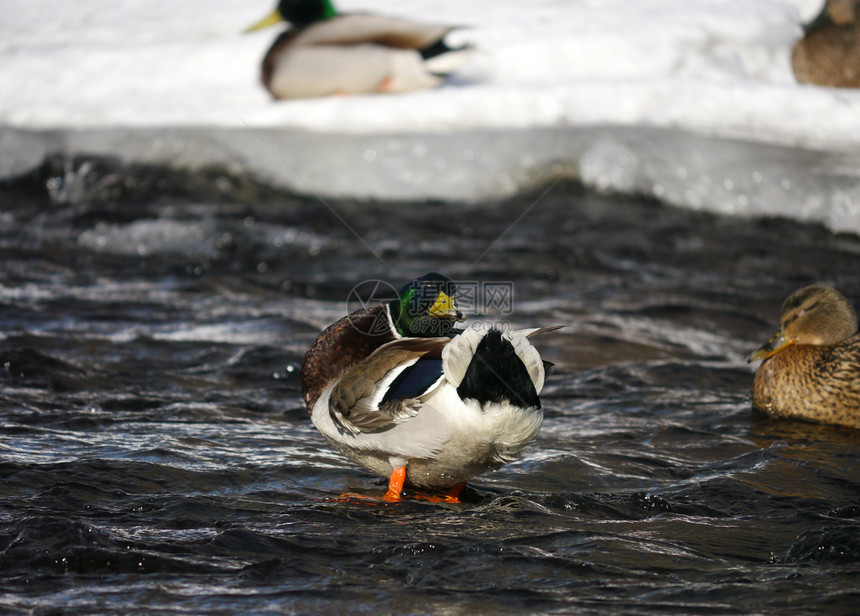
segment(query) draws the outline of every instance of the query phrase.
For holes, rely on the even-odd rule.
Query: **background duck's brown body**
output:
[[[796,45],[792,54],[792,66],[798,82],[832,87],[853,88],[860,88],[860,3],[856,0],[828,0],[821,14],[806,29],[806,34]]]
[[[798,344],[785,349],[766,360],[757,371],[754,382],[753,405],[760,410],[774,417],[790,417],[860,428],[860,333],[840,343],[824,346]]]

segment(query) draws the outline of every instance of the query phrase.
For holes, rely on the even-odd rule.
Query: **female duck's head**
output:
[[[782,307],[779,329],[768,342],[749,356],[749,361],[764,360],[794,344],[807,345],[829,345],[836,344],[855,334],[858,328],[857,316],[852,306],[840,292],[830,286],[814,285],[800,289],[787,298]]]
[[[860,1],[856,0],[826,0],[819,14],[810,22],[804,26],[804,30],[807,34],[826,27],[833,26],[845,26],[856,22],[860,17]]]
[[[399,334],[408,337],[425,337],[450,336],[456,333],[455,324],[465,320],[465,316],[457,309],[455,296],[457,287],[454,282],[439,273],[429,273],[403,286],[398,293],[397,297],[389,303],[392,319]]]

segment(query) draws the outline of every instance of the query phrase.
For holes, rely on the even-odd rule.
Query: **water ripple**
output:
[[[860,241],[807,225],[725,218],[592,194],[560,183],[512,229],[509,225],[533,204],[534,195],[483,205],[333,203],[354,231],[379,251],[383,262],[315,200],[276,193],[247,179],[233,181],[234,192],[212,188],[213,174],[182,178],[100,162],[91,166],[94,183],[73,200],[51,201],[41,177],[11,188],[0,234],[0,562],[0,610],[23,613],[115,614],[340,613],[372,614],[850,613],[856,607],[860,554],[857,495],[860,491],[860,437],[855,430],[763,418],[750,411],[751,371],[743,356],[770,334],[779,304],[794,287],[821,280],[838,284],[849,297],[860,298]],[[523,326],[564,324],[566,328],[539,341],[542,354],[557,366],[544,391],[545,422],[541,434],[520,461],[471,481],[459,505],[407,501],[396,505],[343,495],[382,496],[386,485],[335,454],[311,426],[301,400],[298,373],[304,351],[322,327],[343,315],[352,286],[368,278],[401,282],[434,269],[460,280],[506,281],[515,285],[513,315],[497,315]],[[98,187],[131,186],[121,194]]]

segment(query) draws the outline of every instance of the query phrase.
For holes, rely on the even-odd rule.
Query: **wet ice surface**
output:
[[[860,563],[860,433],[854,430],[762,418],[749,410],[752,372],[744,357],[771,334],[782,299],[796,288],[819,280],[837,284],[849,298],[860,298],[860,240],[782,221],[721,218],[646,202],[600,196],[563,182],[517,198],[469,206],[434,203],[361,203],[295,198],[227,176],[194,176],[64,161],[2,191],[7,204],[0,216],[0,477],[0,606],[16,612],[85,614],[370,613],[848,613],[856,607]],[[347,491],[381,496],[383,483],[335,455],[313,428],[301,403],[296,374],[304,351],[322,327],[343,315],[352,286],[368,278],[400,283],[433,269],[458,280],[513,283],[513,315],[477,315],[507,319],[519,326],[566,324],[565,329],[536,341],[545,358],[558,365],[542,396],[547,417],[541,434],[519,462],[473,480],[462,505],[342,503],[333,499]]]

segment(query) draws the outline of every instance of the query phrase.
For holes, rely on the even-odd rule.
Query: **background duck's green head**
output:
[[[270,15],[246,29],[247,32],[258,30],[287,20],[296,27],[300,27],[335,16],[337,13],[330,0],[280,0],[276,8]]]
[[[465,316],[457,309],[455,300],[456,286],[454,282],[439,273],[429,273],[412,281],[401,288],[396,299],[392,300],[389,304],[392,319],[399,334],[408,337],[425,337],[450,336],[456,333],[455,324],[465,320]]]

